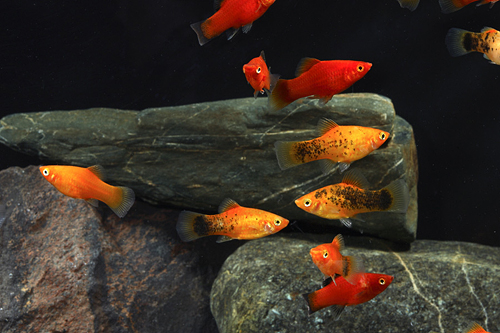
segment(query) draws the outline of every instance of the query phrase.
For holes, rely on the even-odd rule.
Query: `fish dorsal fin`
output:
[[[303,58],[299,63],[296,70],[295,74],[297,77],[299,76],[310,69],[312,67],[318,63],[320,62],[320,60],[313,58]]]
[[[479,324],[474,322],[474,323],[470,325],[467,329],[466,333],[476,333],[485,332],[485,331]]]
[[[260,54],[260,55],[264,61],[265,62],[266,62],[265,57],[264,51],[262,50]]]
[[[341,252],[344,247],[344,240],[342,235],[340,234],[339,234],[333,239],[332,244],[334,246]]]
[[[346,172],[342,181],[342,183],[343,183],[357,187],[362,189],[366,189],[369,188],[369,183],[362,173],[355,169],[351,169],[353,170],[346,171]]]
[[[227,198],[223,200],[219,207],[219,213],[222,213],[235,208],[241,207],[240,205],[233,200],[229,198]]]
[[[339,126],[337,123],[330,119],[324,118],[323,118],[319,120],[317,126],[317,130],[320,136],[324,135],[325,134],[329,131]]]
[[[485,25],[481,31],[481,33],[487,32],[492,30],[495,31],[497,30],[495,29],[490,27],[486,27]]]
[[[104,169],[102,166],[98,165],[96,165],[86,168],[100,179],[103,180],[105,179],[105,174]]]

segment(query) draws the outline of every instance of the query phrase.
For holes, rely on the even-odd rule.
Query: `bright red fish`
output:
[[[340,234],[335,237],[331,243],[322,244],[310,250],[310,254],[313,262],[324,275],[326,279],[331,276],[334,280],[338,274],[351,283],[355,283],[354,279],[358,273],[362,272],[363,268],[360,260],[352,256],[343,256],[340,252],[344,247],[344,240],[341,234]]]
[[[465,332],[466,333],[490,333],[488,332],[478,324],[477,323],[473,323]]]
[[[259,57],[254,58],[248,63],[243,66],[243,72],[248,82],[254,89],[254,97],[257,97],[258,93],[264,94],[265,89],[269,95],[272,90],[273,90],[276,83],[279,78],[279,75],[271,74],[270,70],[267,66],[265,59],[264,51],[262,51]]]
[[[228,39],[231,39],[241,27],[245,34],[249,31],[253,22],[262,16],[276,0],[222,0],[218,6],[219,1],[216,1],[216,8],[218,9],[214,15],[204,21],[191,24],[191,28],[196,32],[200,45],[203,45],[215,37],[228,30]]]
[[[500,32],[492,28],[484,27],[480,33],[476,33],[461,29],[455,28],[451,28],[448,32],[445,39],[445,43],[451,56],[456,57],[472,52],[478,52],[483,53],[485,58],[489,60],[494,64],[500,65]]]
[[[474,2],[476,2],[479,0],[439,0],[439,3],[441,7],[443,13],[447,14],[450,13],[454,12],[461,9],[466,6]],[[499,0],[481,0],[480,2],[475,5],[478,6],[490,3],[490,8],[494,7],[492,6]]]
[[[135,195],[132,189],[125,187],[120,187],[112,186],[102,181],[104,173],[103,167],[97,165],[87,168],[72,166],[64,166],[50,165],[48,166],[42,166],[39,168],[43,176],[58,190],[62,193],[70,197],[85,200],[95,207],[99,206],[97,200],[104,202],[120,217],[124,217],[135,201]]]
[[[390,285],[393,280],[393,276],[383,274],[367,273],[361,273],[356,276],[354,285],[348,282],[341,276],[336,279],[336,283],[330,283],[326,286],[312,293],[302,295],[305,299],[308,305],[309,311],[309,315],[326,307],[333,306],[334,316],[338,319],[346,306],[350,306],[365,303],[384,291]]]
[[[344,60],[339,60],[321,61],[317,59],[309,58],[303,58],[299,64],[296,71],[296,78],[288,80],[279,79],[269,99],[271,109],[278,110],[283,108],[299,98],[311,96],[310,98],[320,99],[323,103],[327,103],[334,95],[342,92],[364,76],[370,69],[372,64],[367,62]]]
[[[185,242],[191,241],[203,237],[213,235],[221,235],[217,241],[218,243],[228,241],[234,239],[254,239],[264,237],[277,232],[288,226],[289,220],[269,212],[257,209],[243,207],[239,205],[234,201],[230,199],[225,199],[221,204],[219,208],[219,214],[212,215],[208,215],[187,211],[182,211],[179,216],[177,224],[177,231],[181,239]]]

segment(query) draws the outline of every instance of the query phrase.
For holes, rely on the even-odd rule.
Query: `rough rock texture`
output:
[[[309,252],[312,247],[332,240],[334,235],[312,237],[300,236],[296,238],[275,236],[248,242],[227,259],[212,287],[211,298],[211,308],[221,332],[363,332],[463,332],[472,321],[479,322],[486,330],[494,332],[500,330],[500,292],[498,288],[498,278],[500,274],[500,249],[469,243],[428,241],[418,240],[412,243],[409,251],[394,252],[388,242],[366,238],[346,238],[346,254],[363,257],[366,271],[392,275],[396,278],[385,291],[367,303],[346,308],[338,321],[334,320],[333,312],[328,307],[309,316],[306,304],[300,295],[321,288],[322,274],[312,262]]]
[[[72,199],[61,194],[44,179],[36,167],[10,168],[0,172],[0,332],[218,332],[209,308],[209,294],[212,282],[228,252],[232,252],[239,243],[216,244],[214,239],[205,239],[189,244],[180,242],[175,231],[177,212],[136,202],[125,218],[121,220],[102,204],[97,210],[82,200]],[[204,253],[212,254],[209,259]]]
[[[323,106],[312,100],[303,100],[277,112],[268,111],[266,99],[242,99],[133,111],[102,109],[14,114],[0,120],[0,142],[20,151],[35,154],[51,163],[70,164],[85,166],[100,164],[106,168],[110,182],[132,187],[138,196],[147,201],[195,210],[215,211],[224,198],[229,197],[243,205],[272,211],[292,220],[304,220],[341,226],[340,222],[321,219],[306,213],[296,207],[293,200],[317,188],[338,182],[343,178],[338,173],[323,175],[317,163],[310,163],[281,171],[273,149],[276,140],[307,140],[315,137],[318,120],[323,117],[331,118],[342,125],[357,125],[381,128],[392,133],[389,142],[367,157],[354,163],[352,167],[361,169],[374,189],[379,189],[398,178],[405,179],[411,191],[411,203],[407,214],[381,213],[359,216],[364,222],[355,221],[352,229],[389,239],[410,242],[415,239],[417,223],[417,157],[412,128],[408,123],[396,115],[390,99],[374,94],[341,94],[334,97],[331,102]]]

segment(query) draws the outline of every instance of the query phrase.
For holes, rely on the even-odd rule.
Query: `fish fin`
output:
[[[350,163],[340,162],[339,161],[339,165],[340,173],[342,173],[347,170],[350,166]]]
[[[95,165],[93,166],[86,168],[100,179],[103,180],[105,180],[105,171],[103,167],[99,165]]]
[[[481,33],[487,32],[491,30],[495,31],[497,30],[491,27],[486,27],[486,26],[482,28]]]
[[[343,250],[345,245],[344,243],[344,239],[342,235],[340,234],[338,234],[333,240],[331,244],[335,247],[340,251],[342,251]]]
[[[493,1],[489,3],[489,7],[490,9],[493,8],[493,7],[496,2],[497,1]]]
[[[329,95],[327,96],[319,97],[321,96],[316,97],[312,97],[315,98],[319,99],[318,103],[320,106],[324,106],[330,101],[333,96],[334,95]]]
[[[98,205],[99,201],[96,199],[87,199],[86,201],[91,205],[94,207],[98,207]]]
[[[227,40],[229,40],[233,38],[239,30],[237,27],[237,29],[231,28],[227,30],[226,31]]]
[[[439,0],[439,4],[443,13],[446,14],[448,14],[456,11],[464,7],[463,3],[457,0]]]
[[[301,59],[298,65],[295,73],[296,77],[300,76],[302,74],[307,71],[315,65],[320,62],[320,60],[313,58],[307,58],[307,57]]]
[[[200,46],[202,46],[208,42],[210,41],[203,33],[201,26],[204,21],[200,21],[192,24],[190,26],[197,35]]]
[[[466,333],[476,333],[485,332],[485,331],[478,323],[474,322],[469,326],[465,332]]]
[[[271,74],[270,69],[269,67],[270,81],[270,89],[268,91],[268,97],[270,94],[274,89],[280,77],[280,75],[278,74]]]
[[[365,189],[369,188],[369,183],[362,173],[358,170],[356,169],[352,169],[348,171],[347,171],[344,176],[342,180],[342,183],[358,187],[358,188]]]
[[[326,118],[323,118],[318,121],[317,128],[318,135],[320,136],[324,135],[331,130],[339,126],[336,122],[330,119]]]
[[[241,207],[238,203],[233,200],[229,198],[227,198],[223,200],[218,209],[219,213],[222,213],[235,208]]]
[[[247,33],[251,30],[252,24],[253,23],[250,23],[242,27],[242,32],[246,34]]]
[[[303,293],[305,294],[301,294],[301,295],[306,302],[308,310],[308,314],[310,315],[320,309],[316,309],[312,303],[310,295],[313,293]]]
[[[348,218],[342,218],[339,220],[343,223],[342,224],[349,228],[353,227],[352,226],[352,221]]]
[[[337,320],[341,317],[340,316],[345,308],[345,306],[344,305],[340,305],[334,304],[332,307],[332,309],[335,320]]]
[[[338,165],[338,163],[333,161],[329,159],[322,159],[318,161],[323,174],[324,175],[328,174],[334,170]]]
[[[410,199],[409,190],[407,186],[405,180],[399,179],[394,181],[382,190],[387,190],[390,194],[393,199],[393,201],[391,205],[387,211],[403,213],[407,211]]]
[[[183,242],[187,242],[195,240],[202,237],[206,236],[208,235],[200,235],[194,231],[194,225],[197,219],[198,221],[200,217],[204,217],[204,214],[197,213],[190,211],[182,211],[179,215],[176,227],[177,232],[179,236]]]
[[[116,215],[117,215],[121,218],[123,218],[127,213],[134,203],[135,201],[135,194],[133,190],[127,187],[118,187],[118,189],[122,191],[121,199],[117,205],[115,206],[110,206],[110,207]]]
[[[278,162],[279,165],[282,170],[295,166],[302,164],[302,161],[297,160],[293,157],[294,153],[294,145],[299,141],[276,141],[275,144],[275,149]]]
[[[233,240],[234,239],[228,236],[223,235],[219,237],[218,238],[216,242],[219,243],[225,242]]]
[[[410,11],[414,11],[418,6],[419,2],[419,0],[398,0],[399,3],[402,8],[406,8],[410,10]]]
[[[343,256],[343,276],[345,280],[351,284],[355,285],[358,279],[358,274],[364,272],[364,266],[362,262],[359,258],[352,256]]]
[[[258,89],[257,91],[256,89],[254,92],[254,98],[258,98],[257,97],[259,93]]]
[[[265,54],[263,50],[262,50],[260,54],[260,57],[262,57],[263,61],[266,62],[265,58]]]
[[[445,38],[445,43],[449,52],[452,57],[456,57],[464,55],[471,52],[473,51],[465,48],[464,43],[464,37],[466,34],[470,34],[470,32],[466,30],[457,28],[450,28]]]
[[[288,105],[294,101],[289,95],[288,80],[280,79],[276,82],[274,89],[268,99],[269,104],[269,108],[274,111],[280,110]]]
[[[336,286],[337,285],[335,281],[335,278],[333,278],[329,276],[330,277],[328,277],[322,281],[322,288],[326,287],[327,286],[331,283],[333,282]]]

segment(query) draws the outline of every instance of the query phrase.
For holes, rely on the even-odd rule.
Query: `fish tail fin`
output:
[[[288,80],[279,79],[276,84],[269,98],[269,105],[272,110],[276,111],[281,109],[285,107],[294,101],[289,95]]]
[[[302,294],[301,295],[306,302],[307,303],[308,311],[309,315],[321,309],[314,304],[314,296],[313,298],[314,292],[310,293],[306,293]]]
[[[464,7],[464,5],[461,1],[457,0],[439,0],[439,4],[443,13],[448,14],[456,11]]]
[[[407,211],[410,199],[409,190],[407,186],[405,181],[401,179],[394,181],[382,190],[387,190],[390,194],[393,200],[390,206],[386,211],[404,213]]]
[[[283,170],[297,165],[302,164],[302,162],[294,158],[295,147],[293,146],[299,141],[276,141],[275,146],[276,154],[279,166]]]
[[[125,216],[134,203],[135,201],[135,194],[133,190],[127,187],[116,187],[117,191],[117,197],[116,204],[107,204],[113,211],[117,215],[121,218]]]
[[[190,26],[194,31],[197,35],[200,46],[202,46],[211,40],[208,38],[204,35],[202,27],[202,24],[206,21],[202,21],[191,24]]]
[[[202,237],[207,235],[199,235],[195,230],[195,222],[200,220],[200,216],[203,220],[204,215],[202,214],[189,211],[182,211],[179,215],[176,227],[177,232],[182,241],[187,242],[195,240]]]
[[[402,8],[406,8],[410,10],[410,11],[414,11],[418,6],[419,2],[419,0],[398,0],[399,3]]]
[[[364,272],[364,266],[362,260],[356,257],[352,256],[343,256],[342,260],[343,264],[342,270],[343,269],[342,275],[346,281],[352,284],[356,283],[358,279],[358,274]]]
[[[473,51],[475,51],[471,49],[467,49],[464,44],[464,39],[466,35],[472,33],[466,30],[457,28],[451,28],[448,32],[445,38],[445,43],[451,56],[456,57],[464,55]]]

